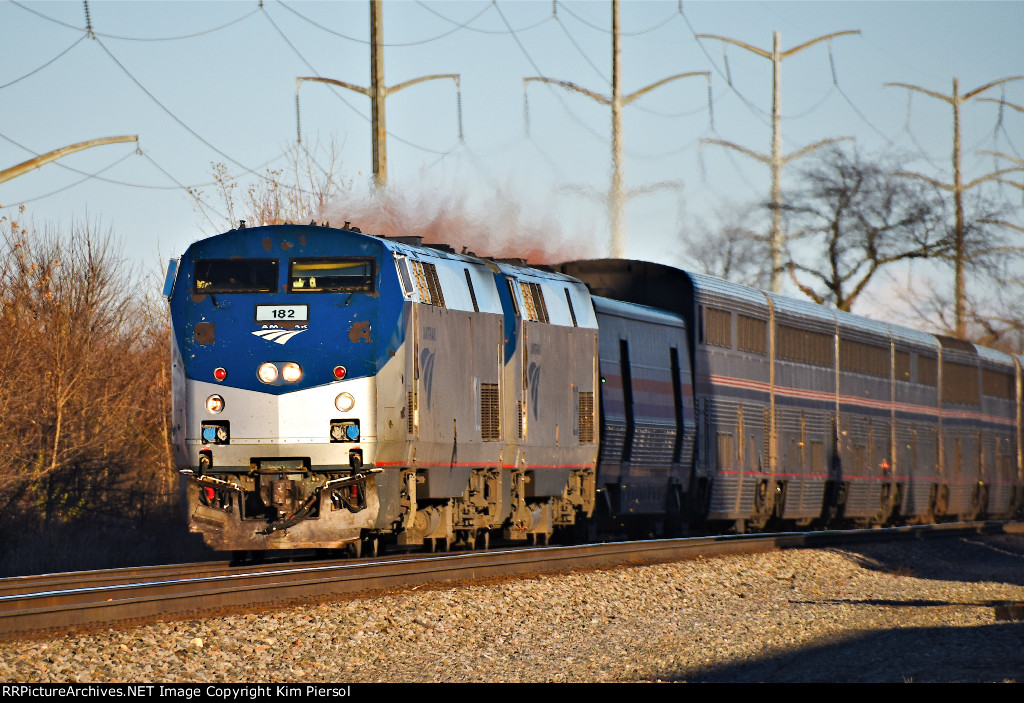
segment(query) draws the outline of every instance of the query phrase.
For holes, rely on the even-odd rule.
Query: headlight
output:
[[[343,392],[336,397],[335,405],[338,410],[342,412],[348,412],[355,406],[355,400],[353,396],[347,392]]]
[[[224,399],[219,395],[215,394],[208,397],[206,404],[207,410],[212,414],[219,414],[224,409],[225,405]]]
[[[211,422],[203,422],[201,425],[201,438],[204,444],[228,444],[230,438],[229,427],[229,423],[225,421],[215,421]]]
[[[258,369],[258,378],[264,383],[269,384],[275,382],[278,376],[278,368],[272,363],[267,362],[260,365]]]
[[[297,382],[302,377],[302,371],[300,365],[294,362],[288,362],[282,366],[281,374],[284,381],[291,383]]]

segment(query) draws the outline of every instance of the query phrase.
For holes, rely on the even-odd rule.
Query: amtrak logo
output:
[[[289,340],[303,332],[308,331],[308,327],[304,327],[296,329],[284,329],[275,326],[255,331],[252,334],[268,341],[283,345],[287,343]]]
[[[420,364],[422,371],[423,382],[427,397],[427,407],[431,408],[432,392],[432,385],[434,366],[435,352],[428,348],[424,348],[420,354]]]
[[[534,362],[530,362],[527,373],[529,390],[531,403],[535,419],[539,419],[538,413],[539,409],[540,371],[540,366]]]

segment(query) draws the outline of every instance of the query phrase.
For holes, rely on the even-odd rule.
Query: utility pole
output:
[[[387,175],[385,101],[387,94],[387,89],[384,77],[383,31],[382,24],[383,17],[382,0],[371,0],[370,7],[371,49],[371,105],[372,153],[373,171],[377,188],[382,190],[386,187]]]
[[[612,149],[612,172],[608,198],[608,207],[611,235],[612,257],[625,258],[625,233],[623,227],[623,209],[626,196],[624,190],[622,122],[622,108],[643,95],[665,84],[683,78],[702,75],[710,82],[710,73],[705,71],[677,74],[653,83],[626,96],[622,96],[621,89],[620,57],[619,0],[612,0],[612,71],[611,96],[605,96],[568,82],[544,77],[530,77],[524,79],[524,93],[527,84],[531,82],[547,83],[580,93],[600,103],[611,107]]]
[[[368,88],[338,80],[319,77],[296,77],[296,104],[298,110],[298,92],[302,82],[307,81],[331,84],[362,94],[371,99],[372,161],[375,186],[382,191],[386,186],[387,180],[387,170],[385,100],[388,96],[418,83],[439,79],[453,79],[458,90],[460,86],[460,74],[437,74],[416,78],[390,87],[386,86],[384,76],[384,53],[382,21],[383,15],[382,0],[370,0],[370,20],[371,82]],[[459,119],[461,136],[461,98],[459,104],[460,115]]]
[[[953,125],[954,129],[952,159],[954,180],[952,184],[947,184],[914,172],[904,172],[899,175],[918,178],[953,194],[955,211],[955,220],[953,249],[954,261],[954,316],[955,336],[962,339],[966,336],[965,302],[966,294],[965,274],[966,260],[966,225],[963,203],[964,192],[986,181],[998,180],[1001,175],[1020,169],[1014,168],[1004,169],[988,174],[966,184],[963,183],[961,165],[961,143],[960,106],[964,103],[991,88],[1009,82],[1024,79],[1024,76],[1015,76],[994,81],[961,95],[957,78],[953,78],[953,91],[951,95],[945,95],[916,86],[900,83],[886,83],[885,86],[901,87],[913,91],[917,91],[949,103],[953,108]]]
[[[781,218],[782,199],[781,182],[782,167],[790,161],[801,157],[820,147],[850,138],[828,139],[817,142],[787,156],[782,155],[781,106],[781,61],[820,42],[846,35],[860,34],[859,30],[847,30],[818,37],[786,51],[780,49],[781,33],[777,31],[773,33],[773,48],[770,52],[735,39],[709,34],[697,34],[698,38],[715,39],[738,46],[770,60],[773,66],[772,131],[771,156],[759,154],[731,142],[709,139],[704,142],[732,148],[769,165],[771,174],[772,226],[769,241],[771,263],[770,288],[773,292],[781,292],[782,251]]]
[[[7,181],[70,154],[96,146],[115,143],[138,142],[138,135],[129,135],[95,139],[67,146],[41,155],[4,170],[0,171],[0,183]]]

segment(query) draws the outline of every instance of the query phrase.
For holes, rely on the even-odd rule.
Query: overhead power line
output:
[[[279,5],[309,24],[337,37],[359,44],[368,45],[371,41],[338,32],[313,20],[299,12],[282,1],[278,0]],[[469,27],[457,24],[454,28],[440,34],[423,39],[414,41],[383,44],[388,48],[410,47],[424,44],[444,38]],[[467,24],[473,22],[489,10],[491,6],[485,6],[482,10],[472,17]],[[428,8],[423,8],[433,11]]]
[[[676,12],[671,14],[664,19],[645,29],[632,32],[627,32],[619,31],[619,36],[638,36],[652,32],[664,26],[673,20],[680,12]],[[564,11],[583,24],[593,29],[606,34],[613,33],[608,29],[592,23],[582,17],[571,10],[569,5],[555,2],[555,6],[560,6]]]
[[[136,78],[110,51],[97,36],[95,40],[112,61],[122,70],[129,79],[153,101],[156,105],[194,137],[202,143],[221,156],[249,173],[261,178],[265,177],[232,157],[218,148],[199,134],[165,105]]]
[[[244,20],[259,11],[259,6],[249,12],[233,20],[218,26],[186,34],[166,37],[137,37],[97,32],[93,31],[93,35],[111,39],[130,41],[173,41],[192,38],[209,34],[225,29]],[[45,20],[68,28],[88,33],[91,28],[88,19],[86,27],[79,27],[56,19],[14,0],[9,0],[12,4]],[[85,6],[89,7],[86,1]]]
[[[56,56],[40,66],[26,74],[14,80],[0,86],[0,89],[4,89],[32,76],[55,62],[69,52],[89,35],[83,33],[83,35]]]
[[[126,154],[120,157],[110,164],[96,172],[91,174],[86,174],[84,178],[78,180],[55,190],[31,198],[16,200],[19,206],[31,202],[35,202],[68,190],[92,179],[108,180],[100,178],[100,174],[104,173],[132,156],[137,155],[139,151],[134,151]],[[4,207],[0,204],[0,208]]]
[[[486,30],[470,26],[470,23],[474,21],[484,13],[482,12],[475,16],[465,23],[460,23],[445,16],[421,2],[417,1],[419,6],[443,20],[457,26],[457,28],[484,34],[513,34],[528,31],[539,27],[555,18],[554,13],[535,23],[521,28],[514,29],[506,23],[506,30]],[[496,10],[498,9],[496,0],[492,0],[491,5],[486,10],[493,6]]]

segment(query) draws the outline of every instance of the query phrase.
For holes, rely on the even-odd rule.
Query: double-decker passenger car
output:
[[[1021,359],[959,340],[927,334],[646,261],[591,260],[561,265],[561,271],[585,281],[593,294],[676,312],[693,332],[689,340],[693,373],[696,449],[687,491],[688,519],[707,519],[747,530],[777,520],[790,525],[839,524],[883,525],[896,520],[922,522],[956,518],[1007,517],[1020,511],[1024,498],[1024,471],[1020,456],[1022,420]],[[598,469],[598,488],[609,473],[603,464]],[[602,348],[614,345],[601,325]]]

